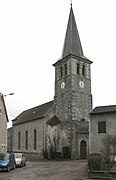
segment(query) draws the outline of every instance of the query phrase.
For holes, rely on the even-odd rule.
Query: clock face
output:
[[[65,85],[65,82],[62,82],[61,85],[61,89],[64,89]]]
[[[81,80],[79,83],[80,88],[84,88],[84,82]]]

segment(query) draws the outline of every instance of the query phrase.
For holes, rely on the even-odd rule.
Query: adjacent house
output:
[[[107,134],[112,135],[116,135],[116,105],[111,105],[113,106],[100,106],[93,109],[90,114],[90,126],[89,143],[90,141],[89,151],[90,155],[92,153],[100,153],[101,150],[103,145],[102,144],[102,140],[106,135]]]
[[[8,118],[6,108],[3,94],[0,93],[0,153],[6,152],[7,150],[7,126]]]

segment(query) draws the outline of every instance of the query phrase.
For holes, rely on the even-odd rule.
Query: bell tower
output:
[[[88,144],[89,122],[89,113],[92,108],[91,82],[91,71],[90,66],[92,62],[84,56],[82,47],[77,27],[73,11],[72,4],[71,5],[70,12],[68,22],[65,38],[64,43],[61,59],[60,59],[54,64],[55,70],[55,94],[54,98],[55,106],[55,112],[56,116],[60,119],[61,123],[61,127],[62,137],[61,144],[69,147],[70,149],[72,159],[86,158],[88,149]],[[85,142],[85,149],[83,150],[80,145],[82,140]],[[81,152],[83,151],[84,153]]]

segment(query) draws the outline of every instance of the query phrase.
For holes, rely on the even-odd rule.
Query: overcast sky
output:
[[[54,86],[55,76],[53,64],[61,57],[65,34],[70,10],[70,0],[17,0],[1,0],[0,3],[0,93],[7,94],[13,92],[15,96],[6,96],[5,100],[8,113],[10,119],[13,119],[24,110],[34,107],[54,99]],[[93,106],[110,105],[116,104],[116,51],[116,0],[73,0],[73,9],[83,49],[84,55],[93,62],[91,68],[92,84]]]

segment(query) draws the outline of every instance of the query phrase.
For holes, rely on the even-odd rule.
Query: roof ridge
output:
[[[98,106],[93,109],[90,113],[91,114],[99,114],[103,113],[116,112],[116,105],[108,105],[106,106]]]
[[[52,103],[54,100],[50,101],[39,105],[37,106],[35,106],[26,110],[25,109],[22,113],[30,110],[44,105],[47,104]]]
[[[116,106],[116,105],[104,105],[102,106],[96,106],[95,108],[103,107],[107,107]]]

